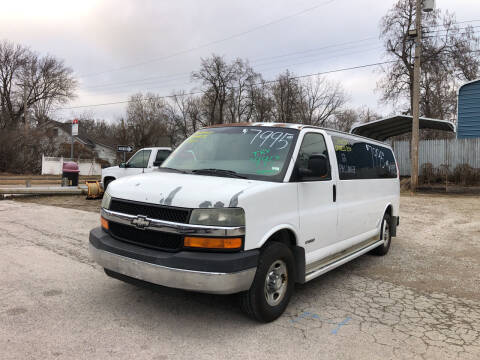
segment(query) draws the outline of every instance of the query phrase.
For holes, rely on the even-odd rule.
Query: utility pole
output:
[[[412,122],[411,160],[411,191],[416,192],[418,184],[419,166],[419,157],[418,153],[419,143],[419,112],[420,90],[420,78],[421,66],[420,61],[421,57],[422,45],[421,41],[422,37],[421,23],[422,17],[422,10],[423,0],[416,0],[416,17],[415,21],[416,25],[415,50],[414,69],[412,115],[413,115]]]
[[[28,90],[27,92],[28,87],[28,83],[26,81],[24,84],[24,96],[23,98],[24,102],[23,106],[24,106],[23,112],[24,118],[24,137],[23,152],[24,164],[26,163],[27,157],[27,137],[28,117]]]

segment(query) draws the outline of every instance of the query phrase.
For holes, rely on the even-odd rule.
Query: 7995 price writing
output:
[[[265,146],[271,148],[275,146],[275,150],[281,150],[286,148],[289,144],[293,137],[293,134],[279,131],[264,130],[256,129],[244,129],[243,133],[245,134],[249,131],[256,132],[256,134],[251,141],[250,144],[254,144],[254,142],[258,142],[258,146],[261,147]]]

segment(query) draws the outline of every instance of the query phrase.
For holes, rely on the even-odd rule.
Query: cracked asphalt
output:
[[[235,296],[214,296],[158,287],[140,287],[108,278],[89,258],[87,250],[89,230],[99,224],[98,213],[23,202],[0,201],[0,359],[196,359],[224,358],[327,359],[480,359],[480,199],[476,197],[420,195],[401,197],[401,225],[387,257],[364,256],[304,285],[298,285],[286,313],[278,320],[269,324],[259,324],[246,318],[238,309]]]

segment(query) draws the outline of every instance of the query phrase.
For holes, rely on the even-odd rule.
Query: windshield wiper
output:
[[[207,168],[205,169],[201,169],[193,170],[192,173],[195,174],[215,175],[216,176],[224,176],[228,177],[237,178],[247,179],[247,177],[239,174],[236,172],[231,170],[219,169],[211,168]]]
[[[189,173],[188,172],[184,170],[174,168],[166,167],[159,167],[158,170],[165,170],[177,172],[185,174]]]

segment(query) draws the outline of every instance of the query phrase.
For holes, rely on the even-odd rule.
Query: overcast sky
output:
[[[72,1],[68,0],[0,0],[0,39],[6,39],[28,46],[41,54],[50,54],[64,60],[73,70],[79,81],[78,97],[66,106],[79,106],[126,100],[133,92],[150,91],[162,95],[171,94],[173,90],[194,90],[195,84],[190,82],[190,73],[199,67],[200,59],[214,53],[222,55],[228,60],[238,57],[248,59],[255,70],[269,80],[287,68],[297,75],[301,75],[384,61],[378,30],[379,20],[395,2],[394,0],[208,0],[113,0],[109,1],[91,0]],[[374,90],[380,74],[371,68],[329,74],[328,78],[341,82],[350,97],[350,107],[366,106],[386,115],[393,110],[378,103],[379,93]],[[437,0],[437,7],[455,13],[458,21],[480,20],[480,0]],[[58,111],[55,116],[63,121],[83,112],[89,112],[96,118],[115,120],[124,114],[125,104]]]

